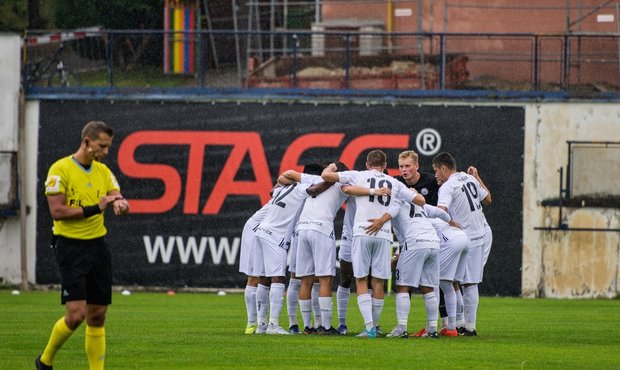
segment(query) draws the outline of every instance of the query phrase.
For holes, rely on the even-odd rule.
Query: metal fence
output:
[[[34,86],[124,87],[133,88],[167,87],[230,88],[274,88],[384,90],[433,90],[562,91],[585,97],[620,93],[620,34],[567,33],[563,34],[498,33],[410,33],[307,31],[285,32],[220,30],[177,32],[121,30],[95,30],[78,37],[42,44],[24,41],[23,81],[26,88]]]

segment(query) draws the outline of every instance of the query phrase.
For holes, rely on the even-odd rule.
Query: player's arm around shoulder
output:
[[[335,183],[340,181],[340,177],[338,172],[336,172],[337,168],[336,164],[335,163],[331,163],[325,168],[321,174],[322,179],[325,181],[331,182]]]
[[[294,170],[286,170],[279,176],[277,182],[282,185],[284,186],[289,185],[295,182],[300,182],[301,180],[301,173],[298,172]]]
[[[467,173],[475,178],[479,184],[481,188],[485,191],[487,195],[482,199],[482,203],[487,206],[491,204],[492,203],[492,199],[491,194],[489,190],[483,182],[479,175],[477,168],[473,166],[470,166],[467,171]]]
[[[400,194],[404,194],[404,196],[400,199],[404,202],[412,203],[422,207],[427,203],[423,195],[419,193],[414,189],[408,188],[400,182],[397,181],[394,183],[395,191]]]

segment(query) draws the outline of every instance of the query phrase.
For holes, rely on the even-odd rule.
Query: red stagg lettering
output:
[[[150,145],[189,145],[189,155],[183,213],[188,214],[198,214],[205,150],[205,146],[232,146],[231,152],[202,210],[202,214],[218,214],[228,195],[257,195],[263,204],[269,200],[269,194],[272,187],[272,179],[259,133],[253,132],[202,131],[139,131],[128,135],[120,145],[118,159],[119,167],[125,175],[136,178],[161,180],[164,184],[164,195],[155,199],[130,199],[132,213],[164,213],[174,208],[180,199],[182,187],[182,180],[177,168],[168,165],[148,163],[140,163],[135,160],[135,153],[138,147]],[[303,166],[299,162],[305,151],[311,148],[339,148],[345,133],[312,133],[301,136],[290,144],[281,160],[280,173],[288,169],[303,170]],[[351,141],[343,150],[339,160],[353,170],[357,159],[366,149],[385,148],[408,149],[410,135],[400,134],[371,134],[358,137]],[[247,152],[256,181],[235,181],[234,179]],[[387,169],[392,176],[399,173],[397,168]]]
[[[135,152],[138,147],[145,145],[189,145],[189,157],[185,190],[184,214],[198,214],[205,146],[233,146],[232,151],[202,211],[203,214],[218,214],[227,195],[258,195],[262,203],[269,201],[269,193],[272,187],[272,181],[260,136],[255,132],[199,131],[138,131],[127,136],[120,146],[118,156],[119,168],[125,175],[137,178],[161,180],[164,184],[164,194],[158,199],[129,199],[133,213],[165,213],[174,207],[180,199],[182,181],[177,169],[169,165],[140,163],[135,160]],[[246,153],[251,161],[256,181],[236,181],[234,178]]]
[[[344,133],[313,133],[300,136],[290,144],[282,158],[280,169],[280,174],[287,170],[292,169],[302,173],[304,166],[299,164],[299,160],[303,153],[309,148],[330,147],[338,147],[345,135]]]
[[[351,141],[345,148],[341,154],[340,161],[352,169],[354,168],[355,162],[362,152],[368,149],[378,149],[392,148],[406,150],[409,145],[409,135],[397,134],[371,134],[367,135],[361,136]],[[392,177],[400,174],[399,168],[388,168],[388,172]]]

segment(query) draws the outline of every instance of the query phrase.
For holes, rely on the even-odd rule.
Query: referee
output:
[[[107,155],[113,139],[113,130],[102,121],[91,121],[85,125],[82,131],[80,148],[75,153],[58,160],[50,167],[45,184],[45,192],[53,221],[53,230],[56,259],[61,277],[61,302],[66,308],[66,314],[55,323],[45,350],[35,361],[37,369],[51,369],[55,355],[65,342],[85,319],[86,320],[85,347],[90,369],[104,369],[104,364],[106,342],[104,324],[108,306],[111,302],[112,273],[110,252],[104,240],[107,231],[104,225],[104,211],[111,206],[115,215],[125,215],[130,211],[127,201],[122,197],[117,180],[107,166],[101,162]]]

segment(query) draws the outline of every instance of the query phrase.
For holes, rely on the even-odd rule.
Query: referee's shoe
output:
[[[42,363],[40,359],[41,357],[41,355],[39,355],[35,360],[35,365],[37,370],[53,370],[53,367]]]

